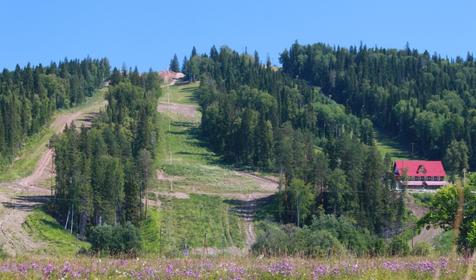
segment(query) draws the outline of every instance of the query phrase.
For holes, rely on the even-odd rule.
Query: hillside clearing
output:
[[[415,159],[415,157],[406,149],[400,144],[393,139],[381,132],[376,131],[376,135],[375,144],[383,157],[387,154],[391,155],[392,160],[403,159]]]
[[[144,245],[145,253],[161,253],[171,256],[180,256],[186,248],[202,248],[205,250],[224,250],[231,247],[242,248],[244,244],[244,226],[238,216],[229,209],[233,206],[226,200],[217,196],[199,195],[191,194],[188,199],[180,199],[168,196],[159,196],[161,203],[160,211],[150,210],[150,215],[141,229]]]
[[[38,207],[47,201],[51,192],[49,188],[50,180],[54,174],[52,165],[53,153],[47,146],[50,137],[56,133],[61,133],[65,126],[77,121],[84,123],[89,121],[92,114],[99,111],[105,105],[104,96],[106,90],[102,89],[92,97],[88,99],[85,104],[57,114],[44,134],[31,142],[23,152],[19,160],[15,161],[2,175],[2,179],[9,180],[13,179],[17,180],[0,184],[0,200],[1,204],[0,219],[0,243],[7,254],[13,256],[26,254],[45,250],[51,241],[47,236],[35,233],[35,229],[45,229],[45,226],[51,226],[53,230],[56,226],[49,222],[42,224],[34,223],[37,227],[30,227],[31,231],[22,227],[28,217]]]
[[[162,201],[159,213],[165,212],[164,217],[173,216],[175,211],[182,212],[181,206],[192,202],[200,198],[201,204],[208,200],[216,202],[210,205],[216,207],[210,212],[218,222],[226,220],[225,226],[211,226],[206,224],[206,219],[197,219],[193,217],[182,218],[190,225],[178,225],[173,223],[174,220],[163,221],[169,232],[177,232],[173,235],[200,240],[186,244],[192,248],[196,248],[191,253],[213,255],[222,254],[245,255],[256,239],[253,222],[257,206],[255,200],[268,197],[276,192],[278,188],[278,180],[272,176],[266,177],[232,169],[222,164],[220,157],[214,153],[200,140],[199,131],[200,113],[195,102],[195,96],[198,83],[185,85],[164,87],[165,93],[159,101],[160,123],[162,133],[157,161],[156,190],[149,190]],[[198,228],[206,228],[207,240],[208,244],[204,245],[205,231],[197,231],[198,237],[188,237],[189,231],[196,232]],[[175,240],[170,243],[176,248],[184,245]],[[188,197],[192,198],[188,201],[182,199]],[[191,209],[198,204],[190,204]],[[223,232],[223,228],[229,229]],[[239,230],[228,230],[235,228]],[[182,229],[186,230],[180,233]]]
[[[199,113],[194,102],[193,94],[198,87],[198,83],[180,86],[172,86],[164,88],[165,93],[159,101],[165,103],[170,95],[170,100],[184,102],[185,104],[174,103],[174,107],[187,109],[170,111],[166,102],[163,106],[159,105],[161,131],[162,131],[157,163],[158,170],[157,191],[163,191],[219,194],[224,193],[235,193],[239,194],[262,193],[273,194],[277,189],[277,179],[265,178],[244,172],[234,170],[223,165],[219,156],[209,150],[199,136]],[[193,116],[189,111],[191,107],[194,111]]]
[[[52,119],[50,123],[38,133],[29,138],[23,147],[21,153],[13,163],[9,166],[0,171],[0,182],[4,182],[16,180],[27,177],[32,174],[35,170],[44,169],[44,164],[49,165],[51,156],[47,156],[48,145],[49,141],[54,134],[61,133],[66,124],[71,124],[74,120],[78,127],[88,122],[92,114],[101,110],[105,105],[104,97],[106,92],[104,87],[94,95],[86,99],[85,103],[71,109],[59,111]],[[43,162],[43,166],[36,165]],[[49,157],[41,159],[45,156]]]
[[[27,232],[40,242],[46,242],[45,247],[39,253],[44,253],[62,256],[69,256],[77,254],[81,250],[85,250],[89,249],[90,245],[89,243],[81,241],[67,231],[57,222],[55,218],[46,213],[43,209],[39,208],[33,211],[26,219],[25,223],[23,225]]]

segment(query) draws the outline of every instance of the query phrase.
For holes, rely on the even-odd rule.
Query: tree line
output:
[[[292,77],[272,66],[269,60],[263,65],[258,55],[240,54],[226,47],[219,50],[212,46],[209,54],[198,55],[195,49],[182,67],[188,80],[200,79],[200,87],[197,94],[202,114],[201,131],[211,148],[223,156],[226,161],[244,166],[279,172],[282,176],[275,212],[276,218],[283,223],[294,223],[299,226],[312,223],[312,216],[327,214],[347,217],[374,233],[384,234],[401,225],[405,212],[401,195],[393,191],[390,170],[390,160],[384,161],[374,144],[374,132],[372,120],[347,113],[344,106],[323,95],[319,88],[310,85],[305,81]]]
[[[82,238],[90,238],[94,244],[109,244],[110,240],[102,242],[105,234],[113,235],[117,233],[127,239],[127,235],[134,235],[132,239],[137,240],[137,232],[132,225],[138,226],[147,215],[146,192],[153,175],[152,165],[158,141],[158,130],[156,108],[160,92],[160,84],[158,74],[151,71],[142,75],[136,70],[127,72],[114,69],[111,75],[111,81],[106,98],[108,102],[106,109],[93,122],[90,128],[72,125],[66,128],[63,135],[52,140],[55,152],[56,182],[54,190],[53,207],[56,217],[72,232],[76,233]],[[108,249],[115,252],[122,244],[117,244]],[[124,228],[118,227],[124,224]]]
[[[48,122],[56,110],[70,107],[82,103],[87,96],[91,96],[94,92],[109,75],[110,67],[107,59],[94,59],[88,58],[83,60],[65,60],[45,66],[41,65],[35,66],[28,64],[22,68],[18,65],[11,71],[4,69],[0,76],[0,167],[10,163],[18,153],[27,137],[34,135]]]
[[[431,159],[445,159],[445,164],[451,173],[461,172],[460,168],[468,168],[468,161],[471,168],[476,168],[476,153],[474,149],[476,141],[476,61],[470,53],[465,59],[459,57],[455,59],[443,58],[436,54],[431,55],[426,51],[421,53],[407,45],[404,49],[369,48],[364,45],[349,48],[333,47],[324,44],[302,45],[296,42],[288,49],[284,50],[280,57],[283,72],[292,77],[298,77],[320,87],[323,93],[344,106],[346,110],[358,116],[371,119],[376,127],[388,134],[397,137],[399,141],[422,156]]]

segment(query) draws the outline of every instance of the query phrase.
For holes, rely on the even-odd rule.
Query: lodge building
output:
[[[441,161],[406,160],[397,160],[394,164],[394,173],[396,181],[396,185],[397,189],[402,189],[405,187],[409,189],[437,189],[447,185],[446,176],[447,176],[445,170]]]

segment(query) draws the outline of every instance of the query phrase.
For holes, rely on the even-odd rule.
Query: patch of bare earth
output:
[[[184,104],[172,103],[160,102],[157,109],[159,113],[160,112],[164,113],[175,114],[181,116],[187,119],[195,120],[197,115],[197,107],[196,105]]]
[[[250,250],[252,245],[256,240],[256,236],[253,224],[257,207],[257,201],[269,197],[278,191],[279,181],[277,178],[270,176],[262,176],[246,172],[239,171],[235,171],[235,175],[254,182],[260,189],[259,191],[247,194],[235,193],[214,193],[195,191],[195,187],[191,193],[213,195],[235,200],[238,202],[238,206],[233,210],[242,218],[245,229],[245,248],[241,249],[236,247],[231,247],[223,249],[209,248],[196,248],[192,250],[192,254],[213,255],[223,252],[232,255],[246,255]],[[176,114],[190,120],[196,120],[197,113],[197,105],[160,102],[157,109],[159,112]],[[157,180],[168,181],[175,179],[166,175],[163,171],[159,170],[157,173]],[[173,195],[173,193],[162,193],[164,194]]]
[[[191,192],[153,192],[158,196],[172,197],[179,199],[188,199],[190,194],[198,194],[222,197],[231,200],[233,200],[236,205],[232,211],[238,215],[242,219],[244,228],[245,238],[245,247],[241,249],[237,247],[230,247],[222,249],[214,248],[194,248],[191,252],[192,255],[204,255],[213,256],[219,254],[226,254],[230,255],[243,256],[247,255],[252,246],[256,240],[256,236],[253,223],[258,205],[258,201],[266,199],[277,192],[279,184],[277,178],[273,177],[266,177],[244,172],[235,171],[236,175],[247,179],[253,181],[256,185],[260,187],[260,191],[249,193],[219,193],[196,191],[194,187]],[[173,180],[174,179],[161,170],[157,170],[157,179],[163,181]]]
[[[7,254],[11,256],[24,255],[46,248],[46,244],[33,238],[26,231],[23,227],[27,216],[37,207],[44,203],[50,198],[51,190],[47,188],[41,187],[47,180],[54,176],[53,159],[54,150],[48,149],[41,157],[32,174],[24,178],[15,181],[0,184],[0,202],[2,206],[0,213],[0,244]],[[54,132],[58,134],[62,132],[66,125],[70,125],[77,120],[87,124],[86,113],[91,114],[92,109],[99,111],[105,103],[98,104],[94,104],[93,107],[71,113],[62,113],[55,118],[50,127]]]
[[[168,182],[173,181],[179,181],[185,178],[181,177],[182,176],[168,176],[163,170],[159,169],[157,169],[156,172],[156,177],[158,181],[164,181]]]
[[[420,242],[431,243],[438,236],[444,231],[440,228],[429,227],[425,227],[420,230],[420,233],[414,237],[409,243],[413,242],[413,244],[422,243]],[[427,212],[428,214],[429,209],[423,206],[417,204],[413,196],[406,194],[405,201],[407,206],[418,219],[422,218]]]

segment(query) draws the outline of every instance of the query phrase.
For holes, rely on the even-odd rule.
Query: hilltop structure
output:
[[[185,76],[183,73],[170,71],[163,71],[159,72],[159,75],[166,84],[175,84],[175,82],[185,77]]]
[[[441,161],[408,160],[397,160],[394,164],[394,173],[397,184],[397,189],[403,189],[403,187],[411,189],[437,189],[447,185],[446,176],[447,176],[445,170]]]

